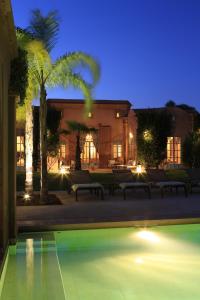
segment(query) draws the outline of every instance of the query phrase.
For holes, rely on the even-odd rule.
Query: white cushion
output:
[[[185,183],[184,182],[172,181],[166,181],[164,182],[158,182],[154,184],[157,186],[163,187],[168,186],[175,186],[173,187],[180,186],[185,186]]]
[[[103,189],[103,186],[101,184],[97,183],[88,183],[84,184],[75,184],[71,186],[73,187],[71,187],[74,192],[78,190],[79,189],[85,189],[98,188]]]
[[[129,188],[134,187],[132,188],[137,187],[146,187],[150,186],[146,183],[140,182],[129,182],[125,183],[120,183],[119,185],[121,189]]]

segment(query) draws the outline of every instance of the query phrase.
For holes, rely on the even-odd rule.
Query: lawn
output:
[[[48,183],[49,189],[50,191],[61,190],[66,190],[67,184],[67,178],[65,175],[50,173],[48,176]],[[187,181],[188,178],[186,172],[183,170],[168,170],[166,172],[169,178],[169,180],[176,180]],[[99,182],[103,184],[109,183],[112,182],[113,178],[111,173],[91,173],[92,178],[94,182]],[[24,191],[25,187],[25,172],[17,172],[17,191]],[[40,174],[38,173],[34,173],[33,178],[33,182],[35,192],[40,190]],[[144,178],[145,180],[145,175]]]

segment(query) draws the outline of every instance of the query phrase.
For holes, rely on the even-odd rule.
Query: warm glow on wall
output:
[[[120,113],[118,111],[116,114],[116,118],[119,118],[120,117]]]
[[[143,137],[146,142],[151,142],[153,138],[151,131],[152,130],[145,130],[143,133]]]
[[[133,139],[133,133],[131,132],[129,132],[129,138],[132,139]]]

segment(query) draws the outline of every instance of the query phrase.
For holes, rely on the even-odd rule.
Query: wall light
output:
[[[129,132],[129,138],[132,139],[133,139],[133,133],[131,132]]]

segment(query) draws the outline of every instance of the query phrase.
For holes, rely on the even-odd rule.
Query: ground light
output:
[[[62,166],[59,171],[60,174],[63,175],[69,174],[70,167],[68,166]]]
[[[140,164],[139,163],[136,167],[136,173],[141,174],[142,172],[142,165]]]
[[[24,194],[24,199],[25,201],[29,201],[30,199],[30,195],[27,193]]]

